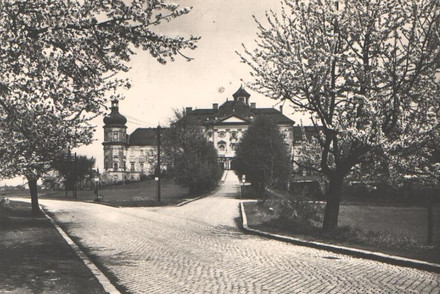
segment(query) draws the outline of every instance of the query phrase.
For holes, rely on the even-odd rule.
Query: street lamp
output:
[[[96,195],[95,201],[98,202],[102,200],[99,196],[99,185],[100,177],[99,170],[98,168],[95,174],[94,181],[94,189],[95,197]]]
[[[246,181],[246,175],[242,175],[242,179],[241,180],[242,184],[241,189],[240,198],[243,198],[243,193],[244,185]]]
[[[157,127],[157,164],[155,181],[157,181],[157,199],[160,204],[161,201],[161,160],[160,156],[161,148],[161,128],[159,124]]]

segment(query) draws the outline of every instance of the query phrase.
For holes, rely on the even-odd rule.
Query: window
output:
[[[223,141],[219,141],[217,144],[218,150],[221,151],[225,151],[226,146],[226,142],[222,140]]]
[[[119,163],[115,162],[113,164],[113,169],[116,171],[118,168],[118,164]]]
[[[143,172],[144,170],[144,163],[140,163],[140,171]]]
[[[231,146],[231,150],[235,151],[237,146],[237,144],[233,143],[231,143],[230,146]]]
[[[119,132],[115,131],[113,133],[113,138],[114,140],[118,140],[118,133]]]
[[[237,132],[236,131],[232,131],[231,134],[231,138],[233,139],[237,139]]]
[[[135,163],[131,163],[130,170],[131,171],[135,171]]]
[[[225,132],[224,131],[220,131],[218,134],[218,135],[220,138],[225,137]]]

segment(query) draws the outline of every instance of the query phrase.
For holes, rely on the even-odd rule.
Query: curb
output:
[[[63,238],[73,250],[76,254],[90,270],[102,286],[105,292],[112,294],[122,294],[109,280],[87,256],[78,246],[67,234],[55,221],[53,218],[48,215],[44,209],[40,205],[40,210],[42,211],[46,218],[48,218],[52,224],[57,230]]]
[[[268,238],[290,243],[292,244],[314,248],[352,256],[367,259],[378,261],[390,264],[418,269],[433,272],[440,273],[440,264],[431,263],[423,261],[412,259],[376,252],[352,248],[343,246],[331,245],[329,244],[311,241],[275,234],[273,234],[250,228],[247,223],[247,218],[242,200],[240,203],[240,213],[242,217],[242,227],[245,232]]]
[[[101,201],[87,200],[88,201],[83,201],[81,202],[93,204],[98,204],[110,207],[117,208],[121,208],[121,206],[115,205],[105,202]]]
[[[219,190],[221,186],[220,185],[214,189],[213,190],[195,198],[189,199],[180,203],[179,203],[174,206],[179,207],[190,203],[201,199],[206,197],[218,191],[220,191]]]
[[[182,206],[198,200],[205,197],[206,196],[201,196],[191,199],[185,201],[177,204],[176,207],[180,207]]]
[[[195,198],[184,201],[175,205],[176,207],[180,207],[182,206],[190,203],[201,199],[206,197],[207,196],[212,194],[213,193],[218,192],[221,187],[221,185],[218,185],[216,188],[209,192],[205,193],[205,194]],[[224,172],[220,181],[218,182],[224,182],[227,175],[227,172]]]

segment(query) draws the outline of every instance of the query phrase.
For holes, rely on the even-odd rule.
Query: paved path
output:
[[[395,266],[383,263],[346,256],[244,234],[237,229],[235,219],[239,217],[238,210],[239,201],[233,198],[236,194],[239,182],[232,172],[227,175],[224,187],[211,196],[180,207],[156,208],[116,208],[94,204],[49,200],[42,200],[41,203],[54,213],[57,221],[67,226],[69,234],[77,239],[117,278],[120,285],[126,288],[129,293],[440,293],[440,275],[424,271]]]

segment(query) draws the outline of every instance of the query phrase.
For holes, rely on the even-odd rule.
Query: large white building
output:
[[[221,105],[215,104],[209,109],[198,109],[186,108],[186,115],[198,124],[202,125],[207,139],[213,143],[218,152],[219,162],[224,169],[233,169],[232,160],[235,156],[235,150],[237,145],[244,133],[252,122],[256,116],[268,116],[277,124],[285,139],[286,144],[289,150],[293,153],[293,126],[294,122],[282,113],[282,106],[279,110],[272,108],[257,108],[255,103],[250,102],[250,94],[246,92],[244,88],[240,87],[233,95],[233,100],[227,100]]]
[[[244,88],[240,87],[237,92],[233,94],[233,99],[226,101],[221,105],[214,103],[211,109],[193,109],[187,106],[185,115],[192,121],[201,126],[208,140],[213,143],[218,152],[219,162],[224,169],[233,169],[232,162],[237,144],[256,116],[268,116],[276,123],[284,136],[287,147],[293,155],[294,149],[294,135],[293,126],[294,122],[282,113],[282,106],[279,110],[272,108],[257,108],[255,103],[250,102],[250,94],[246,92]],[[138,180],[141,174],[153,174],[156,163],[157,145],[157,138],[156,129],[150,128],[138,128],[129,136],[126,132],[126,118],[119,113],[118,102],[113,100],[110,114],[104,118],[104,170],[115,181],[121,181],[125,179]]]

